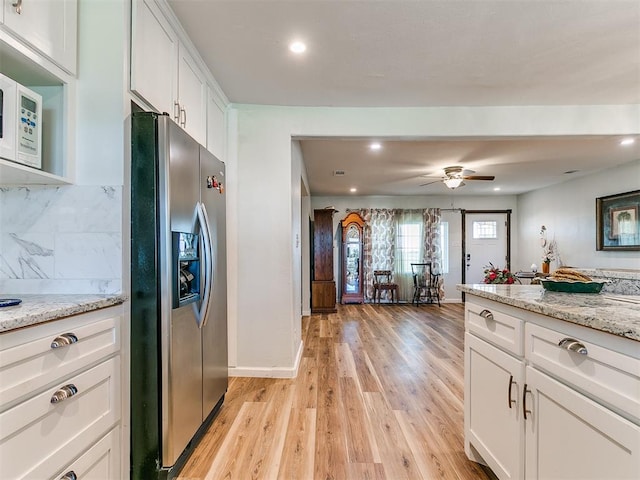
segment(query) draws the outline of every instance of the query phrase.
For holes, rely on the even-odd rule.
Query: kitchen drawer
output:
[[[48,478],[70,463],[90,445],[96,442],[120,420],[120,357],[116,356],[82,373],[69,377],[60,383],[0,414],[0,479],[26,478]],[[56,403],[51,403],[52,396],[63,387],[73,385],[77,390],[76,394]]]
[[[87,479],[96,480],[112,480],[120,477],[120,471],[119,453],[120,445],[119,428],[117,427],[106,435],[70,465],[51,478],[51,480],[65,480],[76,478],[79,480]]]
[[[8,408],[27,396],[58,381],[57,380],[98,362],[120,350],[120,340],[121,308],[101,310],[10,332],[0,335],[0,411]],[[77,342],[64,345],[65,341],[76,338]],[[60,347],[52,348],[55,339]]]
[[[491,302],[483,303],[477,303],[467,300],[465,304],[466,329],[471,333],[517,356],[523,356],[522,336],[523,326],[523,321],[516,317],[503,311],[498,305]]]
[[[631,357],[601,346],[593,342],[585,341],[575,335],[570,335],[534,324],[527,323],[525,330],[526,357],[529,363],[566,383],[573,385],[588,395],[609,405],[627,417],[640,421],[640,359]]]

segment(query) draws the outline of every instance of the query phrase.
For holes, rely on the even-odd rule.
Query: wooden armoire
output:
[[[313,236],[313,270],[311,298],[311,309],[312,313],[334,313],[337,311],[336,306],[336,285],[334,277],[333,244],[334,229],[333,228],[333,217],[335,210],[332,208],[328,209],[320,209],[314,210]]]

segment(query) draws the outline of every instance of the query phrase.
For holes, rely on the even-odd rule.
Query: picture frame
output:
[[[616,250],[623,251],[640,251],[640,190],[628,192],[596,198],[596,246],[598,251]]]

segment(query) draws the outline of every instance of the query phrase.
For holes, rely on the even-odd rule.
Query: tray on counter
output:
[[[540,282],[545,290],[557,292],[576,293],[600,293],[606,280],[600,281],[588,281],[556,280],[548,278],[544,279],[540,278]]]

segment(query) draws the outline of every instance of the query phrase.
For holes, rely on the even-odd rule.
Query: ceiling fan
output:
[[[444,183],[449,189],[454,189],[465,185],[464,180],[480,180],[491,181],[495,179],[495,176],[477,175],[471,175],[475,171],[471,170],[466,170],[461,166],[444,167],[445,176],[437,180],[419,185],[424,186],[439,182]]]

